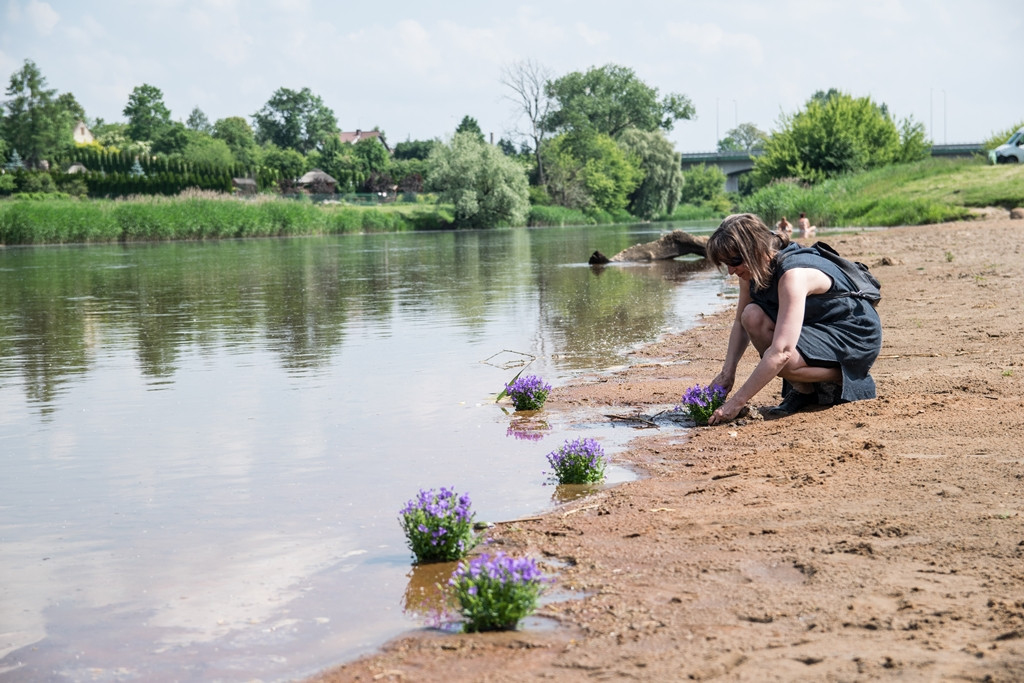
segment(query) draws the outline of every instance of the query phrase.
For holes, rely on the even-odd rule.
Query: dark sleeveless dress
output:
[[[756,291],[752,282],[750,288],[753,303],[759,305],[773,321],[777,321],[779,309],[778,282],[783,273],[794,268],[815,268],[831,278],[832,286],[827,293],[807,296],[802,330],[796,348],[809,365],[831,367],[840,366],[843,378],[840,401],[851,401],[874,398],[876,394],[875,384],[869,372],[881,349],[882,337],[881,322],[877,312],[867,300],[841,294],[857,290],[849,279],[836,265],[809,249],[792,242],[780,252],[773,263],[773,273],[769,287],[761,291]]]

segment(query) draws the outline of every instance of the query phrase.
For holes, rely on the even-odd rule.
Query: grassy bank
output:
[[[739,210],[759,214],[766,222],[773,223],[785,215],[792,221],[802,210],[818,226],[886,226],[930,224],[969,217],[971,208],[997,206],[1007,209],[1024,205],[1024,167],[1012,165],[992,166],[979,159],[930,159],[915,163],[893,166],[830,180],[810,188],[787,182],[779,182],[762,189],[740,202]]]
[[[0,244],[48,244],[304,235],[444,229],[451,227],[452,208],[433,204],[397,204],[369,207],[261,197],[247,200],[205,191],[192,191],[176,197],[141,197],[118,200],[37,199],[0,201]],[[735,210],[756,213],[771,225],[784,215],[792,221],[802,210],[818,226],[888,226],[938,223],[968,217],[972,207],[1000,206],[1006,208],[1024,206],[1024,165],[989,165],[979,159],[930,159],[916,163],[894,166],[834,179],[809,188],[790,182],[777,182],[739,201]],[[555,206],[532,206],[528,221],[531,226],[592,225],[635,221],[629,214],[573,210]],[[715,218],[716,208],[680,206],[670,220]]]
[[[373,232],[393,232],[445,228],[452,218],[443,207],[412,205],[400,209],[338,205],[268,198],[244,200],[208,192],[199,192],[177,197],[142,197],[123,200],[78,200],[74,199],[14,200],[0,202],[0,244],[48,244],[128,241],[180,240]]]

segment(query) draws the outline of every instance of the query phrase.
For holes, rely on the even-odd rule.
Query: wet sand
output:
[[[644,477],[563,506],[537,519],[499,524],[489,532],[492,546],[546,562],[561,589],[578,597],[545,605],[539,613],[558,627],[486,634],[454,634],[424,629],[394,640],[378,652],[314,678],[319,681],[685,680],[1024,680],[1024,285],[1023,222],[996,210],[985,220],[824,237],[845,256],[868,263],[882,282],[883,351],[873,370],[879,398],[775,419],[741,419],[725,426],[696,428],[689,435],[670,424],[642,431],[617,461],[632,463]],[[654,413],[676,402],[687,386],[709,382],[720,368],[731,318],[730,312],[709,316],[696,328],[646,347],[623,372],[588,377],[553,392],[544,410],[592,415]],[[754,408],[777,404],[781,382],[777,379],[753,399]],[[737,382],[753,367],[757,355],[747,350]]]

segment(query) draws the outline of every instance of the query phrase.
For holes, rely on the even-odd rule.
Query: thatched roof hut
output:
[[[248,195],[251,194],[257,194],[258,188],[256,181],[250,178],[232,178],[232,187],[240,194]]]
[[[313,169],[305,174],[298,180],[298,184],[303,187],[316,194],[333,194],[337,185],[337,181],[327,173],[319,169]]]

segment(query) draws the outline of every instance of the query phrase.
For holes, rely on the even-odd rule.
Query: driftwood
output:
[[[589,265],[601,265],[614,262],[637,262],[666,260],[689,254],[696,254],[702,257],[706,257],[706,237],[694,236],[680,230],[676,230],[656,240],[643,244],[638,244],[623,250],[610,258],[607,257],[597,250],[589,257]]]

